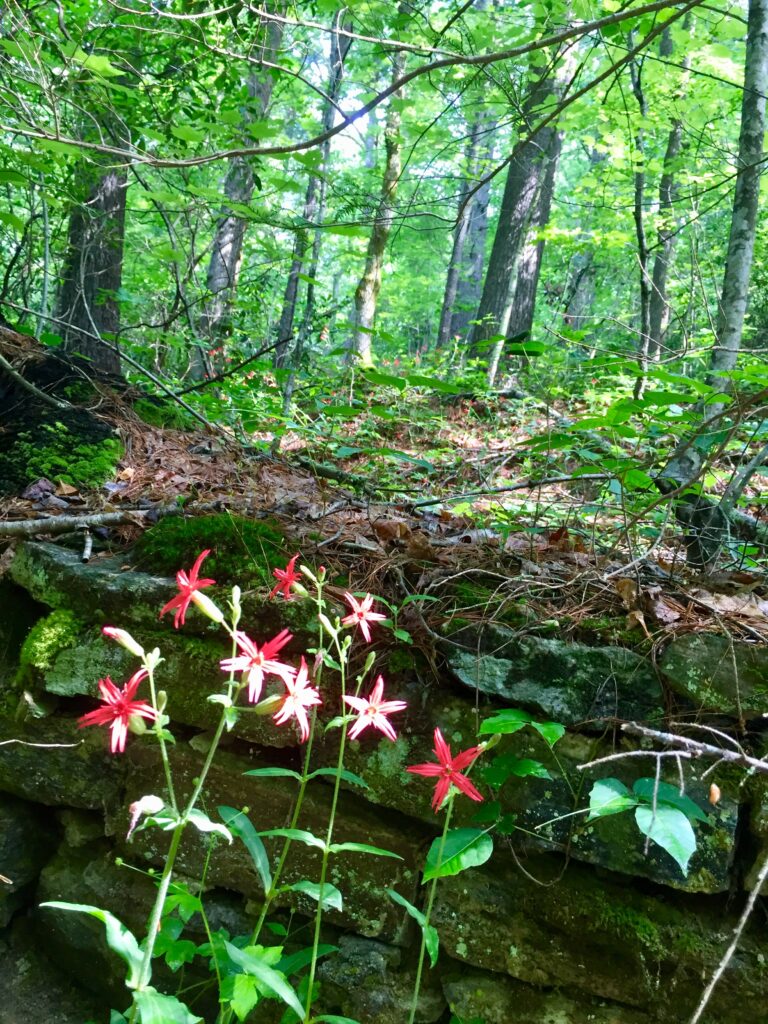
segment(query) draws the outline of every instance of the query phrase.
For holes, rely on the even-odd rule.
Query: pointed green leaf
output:
[[[272,767],[263,768],[250,770],[242,773],[247,776],[260,777],[280,777],[293,778],[301,783],[302,777],[298,772],[287,768]]]
[[[304,1010],[295,992],[286,980],[283,974],[273,969],[262,959],[247,950],[240,950],[229,942],[225,942],[225,948],[230,959],[246,973],[254,976],[266,988],[273,993],[295,1012],[300,1020],[304,1018]]]
[[[281,828],[259,832],[258,835],[266,837],[281,837],[304,843],[306,845],[312,846],[321,849],[325,849],[326,845],[324,841],[316,837],[311,833],[305,830],[286,828]]]
[[[640,831],[665,850],[679,865],[683,874],[687,877],[689,861],[696,849],[696,838],[690,822],[682,811],[670,806],[659,804],[654,814],[652,807],[647,805],[638,806],[635,811],[635,818]]]
[[[107,945],[122,958],[129,968],[126,983],[127,987],[133,988],[138,984],[143,958],[143,954],[135,937],[114,915],[97,907],[60,901],[49,901],[40,905],[44,907],[87,914],[101,921],[105,925]]]
[[[636,780],[633,786],[633,792],[652,804],[654,800],[654,791],[656,788],[656,802],[670,805],[680,810],[690,819],[706,822],[709,820],[707,814],[692,800],[684,794],[680,793],[678,788],[662,781],[659,781],[657,790],[655,778],[647,777]]]
[[[430,958],[430,964],[433,969],[438,959],[439,949],[439,935],[435,928],[427,923],[425,915],[398,892],[392,889],[387,889],[386,892],[393,901],[404,908],[407,912],[418,924],[424,936],[425,947]]]
[[[263,885],[265,893],[271,888],[272,879],[268,857],[264,845],[254,827],[244,812],[230,806],[222,805],[217,808],[218,812],[232,833],[242,841],[249,853]]]
[[[134,1000],[140,1011],[141,1024],[197,1024],[204,1019],[191,1013],[188,1008],[175,997],[158,993],[152,986],[134,993]]]
[[[478,731],[480,735],[511,734],[516,732],[532,721],[531,714],[518,709],[507,709],[482,722]]]
[[[562,724],[554,722],[540,722],[532,721],[530,724],[545,740],[550,747],[553,747],[558,740],[565,734],[566,730]]]
[[[339,911],[343,910],[343,900],[341,892],[336,887],[329,883],[324,883],[322,890],[322,909],[334,909]],[[320,884],[306,880],[303,880],[285,887],[285,891],[294,891],[302,893],[319,903],[320,899]]]
[[[314,771],[308,776],[308,780],[323,776],[338,777],[343,780],[366,789],[370,788],[367,782],[358,775],[345,769],[327,768],[319,768]]]
[[[194,809],[188,812],[187,817],[188,822],[194,825],[200,831],[204,833],[215,833],[223,836],[231,845],[232,839],[232,834],[224,825],[214,822],[202,811],[198,809]]]
[[[285,975],[289,976],[296,973],[312,962],[313,953],[312,946],[300,950],[295,953],[281,958],[275,966],[275,968]],[[318,959],[322,957],[338,951],[338,947],[330,944],[320,944],[317,949],[317,955]]]
[[[626,786],[615,778],[608,778],[599,781],[594,784],[590,793],[590,812],[587,820],[591,821],[597,818],[619,813],[637,806],[637,799],[631,795]]]
[[[483,864],[489,859],[493,851],[493,843],[489,834],[481,829],[463,828],[450,831],[445,838],[440,861],[442,836],[434,840],[427,855],[425,869],[423,875],[423,883],[433,879],[457,874],[469,868]]]
[[[402,856],[387,850],[366,844],[351,842],[343,842],[345,843],[332,844],[329,848],[329,852],[336,853],[346,851],[355,852],[402,860]]]

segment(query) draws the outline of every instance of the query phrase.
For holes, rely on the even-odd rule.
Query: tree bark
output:
[[[535,311],[536,299],[545,243],[541,233],[548,223],[552,205],[557,167],[562,144],[562,133],[556,132],[552,140],[551,150],[548,154],[544,176],[536,200],[530,223],[528,235],[517,265],[513,288],[509,297],[509,306],[504,315],[507,337],[524,339],[531,332]],[[489,387],[494,386],[504,342],[497,342],[494,346],[488,369],[487,379]]]
[[[548,160],[557,132],[556,124],[552,122],[531,136],[518,142],[514,147],[506,179],[497,229],[492,248],[471,342],[471,355],[479,355],[487,347],[483,343],[495,335],[507,335],[511,292],[514,288],[518,262],[527,238],[528,230],[545,173]],[[534,85],[524,107],[525,122],[533,121],[542,108],[557,102],[558,84],[551,68],[545,68]]]
[[[731,387],[727,375],[735,367],[741,344],[755,240],[765,130],[766,96],[768,89],[768,0],[750,0],[737,172],[733,210],[715,342],[711,358],[709,384],[726,391]]]
[[[386,158],[380,198],[368,245],[364,271],[355,291],[354,304],[354,329],[349,341],[350,356],[364,366],[370,366],[372,362],[372,349],[371,340],[382,276],[382,269],[387,243],[395,215],[395,202],[401,170],[400,105],[403,93],[400,89],[392,94],[386,116],[384,135]],[[402,77],[405,65],[405,52],[399,50],[393,58],[392,83]]]
[[[675,181],[676,161],[681,151],[683,135],[682,119],[675,118],[669,131],[659,187],[659,222],[653,268],[649,314],[648,361],[659,361],[669,322],[670,312],[667,291],[667,278],[675,244],[676,230],[676,219],[674,215],[674,205],[677,193]],[[661,56],[667,58],[673,55],[672,34],[668,31],[663,34],[660,49]],[[685,56],[683,62],[684,67],[689,67],[689,57]]]
[[[290,350],[299,288],[300,276],[304,270],[307,257],[311,251],[304,319],[310,318],[314,300],[314,287],[311,283],[317,272],[323,230],[318,225],[315,229],[311,247],[309,231],[312,223],[321,223],[324,211],[327,188],[327,175],[330,150],[330,140],[326,140],[321,149],[320,174],[314,173],[310,174],[306,192],[303,213],[304,226],[296,234],[292,261],[287,280],[281,316],[277,330],[278,346],[275,351],[274,362],[276,367],[286,366]],[[334,122],[337,102],[340,94],[345,60],[352,41],[351,36],[338,34],[339,26],[350,32],[352,24],[350,20],[344,20],[340,26],[337,18],[330,38],[329,77],[321,118],[323,134],[331,130]]]
[[[68,242],[58,299],[56,316],[61,323],[65,351],[85,356],[96,370],[119,375],[121,371],[119,354],[94,338],[106,335],[114,345],[119,334],[120,318],[117,294],[121,285],[122,273],[127,177],[124,167],[91,173],[83,183],[84,201],[73,208],[69,219]]]
[[[227,332],[240,269],[243,243],[247,221],[226,208],[216,226],[206,280],[208,296],[200,321],[200,333],[210,342],[216,342]],[[272,96],[274,78],[270,72],[255,68],[249,74],[247,82],[248,97],[252,102],[243,113],[243,128],[265,116]],[[254,194],[255,180],[250,159],[234,156],[230,161],[224,184],[226,198],[234,203],[248,204]],[[270,20],[262,25],[263,37],[261,52],[266,59],[274,60],[281,43],[284,25]],[[192,354],[191,375],[198,379],[205,371],[200,349]],[[281,10],[281,4],[276,4],[275,9]]]
[[[635,146],[633,180],[633,214],[637,244],[637,258],[639,269],[639,295],[640,305],[638,359],[638,374],[633,392],[636,399],[642,397],[646,382],[650,334],[650,312],[651,290],[648,270],[649,252],[645,227],[645,137],[644,124],[647,114],[647,107],[642,84],[642,57],[632,61],[629,66],[633,93],[638,105],[640,117],[640,124],[634,138]],[[630,49],[635,45],[631,32],[627,43]]]

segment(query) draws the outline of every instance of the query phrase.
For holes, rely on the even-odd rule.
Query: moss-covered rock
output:
[[[6,880],[0,883],[0,928],[7,925],[15,911],[24,904],[27,891],[36,881],[40,871],[55,847],[57,840],[57,831],[51,814],[40,807],[0,793],[0,869]]]
[[[32,679],[35,672],[42,673],[51,668],[60,653],[76,644],[83,624],[68,608],[59,608],[37,621],[30,630],[22,645],[19,661],[19,681],[24,682]]]
[[[76,411],[57,416],[48,414],[37,424],[19,429],[12,441],[0,454],[0,482],[6,490],[22,489],[25,485],[42,477],[80,488],[96,488],[115,475],[116,466],[123,454],[123,446],[112,430],[104,425],[104,430],[95,429],[90,416],[81,423],[72,421]]]
[[[166,516],[142,535],[137,544],[134,555],[138,567],[152,572],[170,575],[182,568],[190,566],[203,549],[211,551],[204,564],[204,575],[213,578],[220,584],[238,584],[243,589],[273,586],[272,569],[285,564],[284,539],[275,523],[223,513],[198,517]]]
[[[493,624],[466,629],[443,647],[449,668],[466,687],[542,715],[565,725],[579,725],[583,728],[602,729],[606,720],[623,719],[642,721],[659,721],[662,717],[662,695],[660,685],[646,659],[622,647],[592,647],[556,639],[520,635],[509,629]]]
[[[754,717],[768,713],[768,650],[764,645],[735,641],[729,637],[712,633],[693,633],[674,640],[669,644],[660,661],[660,668],[670,687],[693,703],[698,710],[733,716],[737,718]]]

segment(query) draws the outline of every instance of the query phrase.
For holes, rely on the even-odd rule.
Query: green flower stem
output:
[[[163,911],[165,901],[172,878],[173,869],[181,840],[187,822],[182,818],[174,829],[148,926],[147,941],[138,983],[136,987],[139,992],[147,987],[151,979],[152,970],[151,961]]]
[[[426,949],[426,936],[431,916],[438,878],[434,877],[431,882],[425,914],[425,922],[423,928],[413,996],[408,1020],[408,1024],[414,1024],[422,978]],[[443,854],[452,814],[455,793],[451,793],[449,800],[439,848],[437,862],[438,866],[442,865]]]
[[[154,670],[145,663],[148,674],[151,704],[156,713],[153,729],[159,745],[167,789],[172,810],[178,814],[178,809],[175,794],[167,748],[160,719],[161,713],[158,705],[156,689],[154,679]]]
[[[331,845],[340,790],[341,777],[344,761],[348,725],[345,717],[342,727],[336,774],[334,784],[331,808],[325,842],[322,853],[321,868],[318,895],[318,903],[315,915],[315,925],[313,937],[312,954],[307,991],[304,1022],[308,1024],[311,1016],[312,997],[317,964],[323,908],[323,897],[329,862]],[[346,692],[346,668],[349,647],[340,645],[337,632],[333,637],[340,668],[340,680],[342,703]]]

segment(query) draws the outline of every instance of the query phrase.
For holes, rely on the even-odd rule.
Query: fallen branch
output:
[[[0,367],[22,388],[32,394],[42,402],[59,410],[71,409],[72,405],[66,401],[58,399],[42,391],[20,374],[4,356],[0,353]]]
[[[0,537],[26,537],[42,534],[52,535],[96,527],[118,525],[122,523],[141,522],[150,510],[129,510],[122,512],[99,513],[81,516],[71,515],[54,516],[22,520],[0,522]]]

